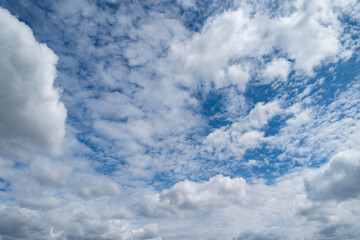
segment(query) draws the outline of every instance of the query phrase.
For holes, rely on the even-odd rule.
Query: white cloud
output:
[[[196,0],[176,0],[178,4],[182,5],[185,8],[192,8],[196,7]]]
[[[188,211],[207,211],[217,207],[232,204],[240,204],[247,201],[246,190],[246,181],[242,178],[230,178],[219,175],[209,179],[209,181],[198,183],[185,180],[186,181],[176,183],[172,188],[165,190],[158,195],[149,197],[138,204],[140,213],[148,217],[156,217],[177,214],[182,215]]]
[[[312,75],[315,67],[320,66],[324,63],[335,62],[346,55],[352,54],[342,44],[341,36],[343,28],[338,18],[342,11],[346,11],[351,1],[346,2],[340,9],[333,1],[326,0],[314,2],[299,0],[285,3],[271,13],[262,3],[254,4],[241,3],[236,10],[230,9],[207,19],[200,32],[195,34],[187,41],[176,41],[171,45],[169,57],[173,64],[170,74],[177,73],[175,77],[179,83],[188,87],[195,88],[200,84],[205,92],[213,87],[217,89],[236,84],[240,90],[244,90],[247,83],[260,72],[265,78],[262,84],[269,84],[275,77],[285,81],[293,66],[300,74]],[[284,57],[292,59],[294,63],[287,61]]]
[[[312,74],[313,68],[319,65],[328,58],[333,58],[342,51],[340,40],[339,40],[342,29],[340,23],[337,19],[337,14],[334,6],[331,1],[318,1],[314,2],[305,0],[306,1],[296,1],[294,5],[295,9],[292,13],[287,16],[282,17],[275,21],[275,23],[271,29],[274,34],[276,43],[275,46],[281,49],[291,58],[295,60],[295,69],[302,70],[309,74]]]
[[[13,153],[17,153],[26,150],[47,150],[53,153],[60,153],[63,138],[65,134],[65,125],[66,111],[63,103],[59,102],[59,91],[53,87],[54,80],[56,76],[56,72],[55,65],[57,61],[57,56],[44,44],[40,44],[36,41],[30,28],[23,23],[20,22],[6,10],[0,8],[0,47],[1,55],[0,59],[1,85],[0,95],[1,99],[0,108],[0,147],[2,151]]]
[[[359,95],[354,85],[348,86],[352,90],[336,98],[336,103],[328,107],[313,105],[309,96],[313,89],[309,88],[292,101],[305,101],[285,109],[287,97],[276,95],[271,102],[262,102],[252,106],[245,97],[246,89],[254,78],[267,77],[261,84],[267,84],[276,78],[285,80],[292,69],[310,75],[314,68],[324,63],[334,61],[344,53],[340,34],[343,29],[337,18],[342,10],[335,1],[293,1],[284,3],[278,11],[269,13],[261,3],[239,3],[240,9],[230,9],[208,18],[200,32],[191,34],[176,17],[172,10],[179,10],[177,5],[161,7],[150,1],[146,8],[137,3],[129,7],[127,1],[116,1],[120,8],[102,9],[86,1],[67,1],[53,5],[54,12],[49,13],[49,21],[59,21],[59,31],[75,45],[70,55],[65,57],[67,50],[55,49],[63,54],[64,68],[62,82],[69,92],[65,98],[75,119],[70,122],[80,138],[94,150],[83,153],[72,149],[74,155],[86,154],[86,158],[103,157],[97,161],[80,161],[69,153],[69,158],[63,161],[40,157],[28,165],[20,166],[1,158],[0,176],[7,191],[0,191],[0,238],[9,239],[105,239],[109,240],[130,239],[167,239],[242,239],[307,239],[336,238],[347,231],[353,233],[358,226],[358,188],[352,186],[352,181],[358,179],[358,160],[352,152],[341,152],[319,170],[296,169],[270,183],[255,177],[246,182],[240,175],[244,173],[242,166],[247,166],[246,171],[262,167],[267,171],[267,161],[261,157],[247,162],[217,161],[232,158],[241,159],[248,149],[254,149],[265,143],[266,147],[283,150],[291,161],[296,161],[295,157],[324,157],[351,147],[359,151],[359,129],[357,106]],[[40,135],[32,136],[29,147],[16,145],[13,149],[23,148],[30,150],[37,147],[57,152],[63,127],[66,113],[53,86],[56,58],[48,48],[33,41],[29,54],[41,47],[44,56],[31,63],[38,67],[38,72],[49,72],[48,90],[61,113],[57,119],[49,119],[46,114],[39,116]],[[204,140],[204,135],[210,127],[202,113],[202,103],[209,90],[226,95],[221,100],[226,113],[216,113],[227,119],[231,124],[213,130]],[[274,117],[285,115],[284,126],[276,136],[265,137],[267,126]],[[115,164],[112,178],[94,172],[91,166],[106,167],[102,160]],[[174,182],[173,187],[157,192],[146,184],[156,184],[161,188]],[[196,1],[177,1],[195,12]],[[205,175],[211,178],[207,181],[176,181],[183,178],[201,179]],[[212,172],[238,175],[232,178],[221,175],[210,177]],[[42,99],[31,111],[44,107]],[[46,141],[50,132],[58,141]],[[284,84],[293,89],[295,83],[290,80]],[[139,215],[132,215],[134,201]],[[22,129],[17,139],[26,138],[25,133]],[[124,185],[125,193],[121,194],[120,183]],[[112,25],[112,30],[107,33],[108,22]],[[130,210],[122,207],[124,203],[130,205]],[[36,81],[35,89],[43,89]],[[303,177],[308,178],[305,189]],[[342,201],[338,206],[332,200]],[[28,90],[20,84],[20,90]],[[33,76],[24,68],[26,75]],[[47,127],[48,121],[54,128]],[[279,165],[289,163],[278,161]],[[0,151],[8,146],[3,144]]]
[[[280,129],[279,133],[267,138],[267,142],[273,147],[283,151],[279,158],[282,159],[289,159],[294,162],[297,161],[302,163],[315,161],[315,162],[323,160],[336,153],[349,149],[359,150],[359,141],[360,137],[359,126],[359,114],[357,111],[357,105],[360,94],[358,80],[354,79],[354,82],[349,85],[346,90],[336,96],[329,105],[325,105],[317,102],[318,93],[324,90],[321,87],[314,93],[304,101],[302,96],[297,100],[295,104],[288,108],[285,112],[292,115]]]
[[[290,62],[285,59],[274,59],[274,60],[267,64],[265,69],[263,72],[263,76],[270,80],[265,80],[265,82],[270,82],[277,78],[278,78],[283,81],[286,81],[291,69],[291,65]]]
[[[250,126],[252,127],[259,128],[267,124],[269,120],[270,120],[275,116],[282,113],[283,110],[281,109],[278,101],[274,100],[265,104],[261,102],[256,104],[254,108],[251,110],[248,117],[250,122]]]
[[[18,201],[20,207],[31,209],[45,210],[50,209],[57,208],[62,205],[64,205],[66,201],[63,198],[54,196],[47,196],[49,195],[41,196],[36,196],[36,192],[32,192],[29,196],[17,196]]]
[[[86,205],[75,203],[58,211],[54,211],[50,210],[46,213],[18,207],[8,207],[0,204],[0,234],[3,239],[19,240],[22,239],[38,239],[42,240],[53,239],[57,240],[68,239],[81,239],[114,240],[159,239],[157,233],[157,224],[150,224],[140,228],[134,228],[128,218],[129,214],[125,208],[113,207],[113,203],[107,202],[100,205],[92,203]]]
[[[45,158],[37,158],[36,160],[31,163],[30,170],[31,172],[39,183],[46,186],[60,187],[64,187],[67,185],[70,174],[72,170],[72,168],[68,166],[62,164],[58,162],[55,162]]]
[[[160,240],[162,239],[158,239],[158,225],[156,224],[149,224],[139,229],[135,229],[131,231],[131,238],[134,239],[153,239]]]
[[[276,240],[287,239],[276,234],[270,233],[256,233],[249,231],[245,231],[247,232],[244,232],[237,237],[232,239],[235,240]]]
[[[143,200],[138,208],[143,215],[152,218],[156,216],[156,220],[161,228],[160,233],[164,239],[232,239],[283,239],[320,239],[327,235],[337,239],[347,229],[352,232],[359,225],[357,219],[359,199],[349,198],[342,204],[336,204],[330,201],[322,201],[320,205],[316,204],[319,199],[308,198],[309,193],[305,179],[314,179],[313,186],[324,186],[323,181],[327,182],[329,187],[334,182],[333,189],[342,189],[336,181],[329,181],[323,177],[324,169],[328,169],[327,164],[319,169],[310,170],[305,168],[278,178],[275,183],[269,185],[260,179],[256,179],[251,183],[246,183],[242,178],[227,178],[220,175],[205,182],[192,182],[187,180],[176,184],[169,189],[165,189],[158,194],[154,193]],[[335,176],[344,169],[332,167]],[[354,179],[351,172],[348,179]],[[358,236],[356,230],[352,236]],[[345,189],[349,186],[346,182]],[[333,158],[338,158],[339,154]]]
[[[91,175],[89,174],[81,176],[81,174],[78,174],[78,178],[76,183],[74,187],[77,194],[81,197],[85,199],[88,199],[96,197],[107,196],[116,196],[120,194],[121,188],[116,182],[112,181],[106,177],[105,176],[101,176]]]
[[[240,65],[232,65],[226,70],[229,72],[227,72],[230,83],[231,83],[237,86],[240,91],[245,91],[246,85],[250,78],[251,77],[248,71],[244,70],[242,66]]]
[[[259,146],[262,142],[266,140],[264,131],[260,129],[267,125],[270,120],[277,115],[284,113],[284,110],[282,110],[278,101],[274,100],[265,104],[261,102],[256,104],[247,116],[241,117],[235,120],[230,126],[226,126],[215,130],[204,139],[204,144],[207,151],[216,155],[217,159],[228,159],[229,156],[235,156],[239,157],[243,156],[248,149],[253,149]]]
[[[310,199],[317,201],[326,201],[330,200],[343,201],[353,198],[358,198],[360,195],[360,188],[359,184],[360,178],[360,151],[354,150],[346,150],[337,154],[326,164],[322,167],[320,172],[306,182],[306,190]]]

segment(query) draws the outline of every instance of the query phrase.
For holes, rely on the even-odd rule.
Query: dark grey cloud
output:
[[[350,224],[333,224],[321,228],[314,236],[314,239],[325,240],[329,240],[346,239],[350,240],[351,239],[359,239],[359,230],[354,225]]]
[[[0,235],[2,239],[9,240],[31,239],[38,240],[44,240],[48,238],[49,230],[48,221],[45,217],[41,217],[37,212],[29,210],[16,207],[12,208],[7,208],[0,210]]]

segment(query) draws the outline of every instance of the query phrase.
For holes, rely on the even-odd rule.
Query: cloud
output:
[[[139,229],[135,229],[131,231],[131,237],[134,239],[154,239],[158,240],[158,225],[156,224],[151,224],[144,226],[145,227]]]
[[[106,177],[104,176],[99,176],[87,174],[82,176],[80,174],[76,177],[78,177],[75,187],[74,187],[77,194],[81,197],[85,199],[88,199],[96,197],[107,196],[115,196],[120,194],[121,188],[117,183],[112,181]]]
[[[172,73],[176,73],[179,84],[192,88],[197,88],[201,86],[203,91],[207,92],[211,89],[219,89],[235,85],[243,92],[248,82],[254,79],[261,73],[265,79],[260,83],[267,84],[276,78],[285,81],[291,70],[295,70],[304,75],[313,75],[314,68],[330,62],[336,62],[345,55],[352,55],[342,44],[342,33],[343,29],[339,17],[353,2],[347,1],[340,9],[335,2],[325,0],[316,2],[298,0],[287,3],[269,11],[266,4],[259,3],[255,4],[239,3],[236,9],[233,8],[208,18],[200,31],[193,34],[188,41],[175,41],[171,44],[169,59],[172,63]]]
[[[36,210],[46,210],[56,208],[66,203],[66,200],[60,197],[48,195],[39,196],[35,191],[28,195],[18,195],[17,198],[20,207]]]
[[[269,233],[268,234],[264,233],[256,233],[249,231],[248,231],[239,235],[238,237],[232,239],[235,240],[274,240],[278,239],[278,240],[282,239],[286,239],[285,238],[275,234]]]
[[[144,199],[144,201],[139,203],[138,206],[140,213],[148,217],[156,217],[177,214],[181,215],[185,212],[208,211],[216,207],[229,204],[240,204],[246,202],[247,199],[246,194],[246,181],[242,178],[230,178],[219,175],[209,179],[209,181],[197,183],[186,180],[185,181],[176,183],[172,188],[165,190],[158,195],[152,196],[148,199]]]
[[[208,152],[213,153],[217,156],[218,159],[226,159],[230,156],[236,155],[242,157],[248,149],[253,149],[259,147],[266,139],[264,136],[265,134],[262,128],[267,125],[270,120],[277,115],[283,114],[285,110],[281,110],[280,103],[276,100],[265,104],[262,102],[257,103],[246,116],[238,118],[230,125],[215,130],[204,139],[204,144]]]
[[[360,195],[360,188],[358,183],[360,180],[360,151],[354,150],[346,150],[335,155],[328,163],[323,166],[318,174],[306,182],[306,191],[310,200],[321,201],[327,201],[332,200],[341,201],[345,201],[352,198],[358,198]]]
[[[15,133],[13,141],[1,132],[0,149],[0,237],[7,240],[28,239],[93,239],[106,240],[157,239],[249,239],[336,239],[350,231],[349,238],[357,236],[359,191],[354,183],[358,179],[359,121],[358,108],[359,84],[338,66],[346,66],[338,59],[347,59],[354,50],[351,37],[343,33],[353,28],[344,22],[344,13],[350,11],[356,20],[356,10],[348,9],[357,1],[336,1],[321,0],[314,2],[303,0],[276,2],[241,2],[225,1],[219,4],[189,0],[167,1],[99,1],[95,4],[87,0],[75,1],[45,1],[41,4],[19,1],[15,4],[1,2],[33,27],[37,39],[47,42],[59,57],[59,84],[65,89],[62,98],[69,112],[67,143],[71,143],[61,160],[44,152],[60,153],[67,111],[59,100],[59,92],[53,87],[57,57],[46,46],[36,42],[30,29],[3,10],[0,17],[5,23],[1,31],[0,46],[15,46],[5,50],[18,57],[14,72],[9,71],[12,57],[1,56],[1,73],[15,73],[12,81],[4,81],[4,94],[9,93],[9,104],[1,109],[0,125],[13,114],[18,122],[6,120],[13,128],[4,128],[5,133]],[[27,150],[29,164],[17,163],[18,159],[7,154]],[[52,118],[38,111],[50,112],[43,97],[49,95],[57,115]],[[318,169],[308,167],[328,160],[334,153],[338,153],[326,164]],[[16,32],[17,36],[1,45],[8,32]],[[332,69],[318,69],[329,63],[336,63]],[[27,80],[34,85],[34,95],[28,89]],[[20,118],[17,111],[34,113]],[[17,87],[22,94],[13,94],[11,87]],[[87,150],[79,150],[78,145],[88,146]],[[23,45],[29,47],[21,51]]]
[[[44,213],[18,207],[10,207],[0,206],[0,236],[4,239],[9,240],[32,239],[46,240],[51,239],[59,240],[66,239],[73,240],[77,239],[81,240],[85,239],[112,240],[154,239],[158,239],[157,228],[157,224],[151,224],[147,225],[142,228],[133,228],[130,224],[128,212],[124,209],[115,206],[108,202],[100,207],[91,203],[86,206],[85,205],[73,203],[72,206],[63,208],[59,211]]]
[[[334,5],[331,1],[319,1],[315,2],[304,0],[306,1],[296,1],[294,5],[296,10],[291,13],[287,16],[280,17],[271,28],[271,30],[274,34],[275,46],[283,50],[288,56],[290,58],[295,60],[295,68],[304,71],[308,74],[312,74],[312,71],[315,66],[320,65],[324,61],[330,58],[336,57],[342,50],[340,41],[341,27]]]
[[[12,208],[4,208],[2,207],[0,216],[0,233],[2,238],[11,240],[12,239],[46,239],[46,235],[48,234],[48,230],[46,227],[46,222],[37,212],[30,210],[16,207]]]
[[[182,7],[187,8],[195,8],[196,6],[196,0],[177,0],[177,3],[181,5]]]
[[[64,165],[58,162],[55,162],[45,158],[37,158],[36,160],[31,163],[30,168],[31,173],[32,173],[37,181],[41,184],[46,186],[59,187],[64,187],[67,185],[72,169],[71,167]]]
[[[317,86],[309,86],[299,95],[294,104],[285,110],[288,117],[283,125],[279,128],[279,132],[273,136],[267,137],[267,141],[272,148],[281,150],[282,152],[278,158],[282,160],[287,159],[298,163],[324,161],[336,153],[349,149],[359,150],[359,116],[356,106],[360,95],[357,77],[354,77],[350,84],[336,96],[332,99],[327,99],[329,103],[320,102],[322,92],[328,86],[322,83]],[[320,78],[318,82],[324,82]],[[309,97],[309,92],[313,92]]]
[[[53,86],[56,75],[55,65],[58,59],[56,55],[44,44],[40,44],[36,41],[30,28],[23,23],[19,21],[6,10],[0,8],[0,47],[1,55],[0,59],[1,85],[0,96],[1,100],[0,107],[0,147],[1,151],[15,154],[31,150],[48,151],[52,153],[58,154],[62,151],[61,147],[65,132],[65,128],[66,110],[63,103],[59,101],[59,90]]]
[[[265,69],[263,72],[263,76],[268,79],[270,79],[268,81],[270,82],[277,78],[278,78],[282,81],[286,81],[288,76],[290,72],[291,66],[290,62],[285,59],[274,59],[274,60],[267,64]]]

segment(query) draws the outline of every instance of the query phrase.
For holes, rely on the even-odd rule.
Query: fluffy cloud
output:
[[[155,239],[159,240],[158,235],[158,229],[156,224],[147,225],[141,228],[134,228],[130,226],[129,215],[127,211],[118,207],[114,208],[111,203],[107,203],[107,206],[97,207],[91,204],[85,207],[84,205],[77,205],[70,208],[64,208],[59,211],[52,212],[47,214],[41,213],[37,211],[16,207],[10,207],[0,206],[0,234],[2,239],[9,240],[32,239],[53,239],[57,240],[66,239],[72,240],[79,239],[124,240],[147,239]]]
[[[340,35],[342,30],[335,11],[335,7],[332,1],[318,1],[316,2],[304,0],[306,1],[296,1],[294,5],[296,10],[287,16],[282,17],[275,21],[275,23],[271,29],[274,33],[276,41],[275,46],[283,50],[288,56],[290,58],[295,60],[295,68],[304,71],[309,74],[311,74],[314,67],[329,58],[335,57],[341,50]]]
[[[187,180],[175,184],[172,188],[165,190],[158,195],[150,197],[138,205],[140,213],[148,217],[156,217],[177,214],[181,215],[185,212],[189,211],[192,212],[210,210],[216,207],[231,204],[240,204],[247,201],[246,192],[246,181],[242,178],[231,178],[218,175],[205,182],[200,183],[192,182]]]
[[[289,73],[293,68],[306,75],[312,75],[314,67],[330,62],[335,62],[344,55],[350,55],[342,44],[341,34],[343,30],[339,18],[342,10],[346,11],[353,1],[346,1],[340,9],[336,3],[327,0],[314,2],[301,0],[287,3],[270,13],[263,4],[252,4],[240,3],[237,9],[231,9],[208,19],[199,33],[195,33],[189,41],[175,42],[171,45],[170,58],[174,61],[173,65],[179,70],[179,84],[192,87],[198,87],[199,81],[207,91],[213,87],[217,89],[236,84],[240,90],[244,91],[247,83],[260,71],[265,78],[263,83],[267,84],[275,78],[286,80]],[[291,59],[295,64],[290,63],[287,59]]]
[[[65,132],[65,127],[66,111],[63,103],[59,102],[59,91],[53,87],[54,81],[56,74],[55,64],[57,63],[57,56],[44,44],[40,44],[36,41],[30,28],[19,21],[6,10],[0,8],[0,49],[1,53],[0,62],[0,70],[1,74],[0,81],[1,85],[0,96],[1,100],[0,107],[0,149],[4,152],[16,153],[33,149],[49,151],[56,154],[61,152],[61,147]]]
[[[55,162],[45,158],[37,158],[36,160],[31,163],[30,170],[33,175],[38,182],[43,185],[57,187],[62,187],[66,186],[72,169],[68,166],[62,164],[58,162]]]
[[[135,229],[131,231],[131,235],[132,239],[150,239],[161,240],[161,238],[158,238],[158,225],[156,224],[151,224],[144,226],[145,227],[139,229]]]
[[[268,79],[265,80],[265,82],[269,81],[270,82],[275,79],[278,78],[283,81],[286,81],[288,76],[290,72],[291,66],[290,62],[285,59],[274,59],[274,60],[267,64],[265,69],[263,73],[264,77]]]
[[[77,194],[81,197],[85,199],[94,198],[92,197],[111,196],[115,196],[119,194],[121,189],[121,188],[117,183],[112,181],[106,177],[104,176],[99,176],[87,174],[82,176],[79,173],[78,179],[75,185],[75,190]]]
[[[340,239],[341,235],[350,238],[358,237],[359,191],[354,182],[358,181],[359,115],[358,111],[359,85],[340,85],[348,79],[336,80],[335,66],[322,83],[308,84],[317,67],[352,55],[347,49],[352,39],[342,33],[352,27],[343,25],[343,14],[357,1],[340,1],[321,0],[314,2],[305,0],[285,1],[277,5],[273,1],[251,3],[224,1],[227,10],[210,1],[179,0],[175,1],[100,1],[96,4],[86,0],[70,1],[44,1],[43,10],[33,11],[40,6],[31,2],[17,1],[12,10],[31,23],[38,39],[45,39],[60,57],[59,80],[65,91],[63,98],[71,115],[68,127],[74,129],[73,141],[88,146],[87,152],[72,148],[62,160],[41,155],[27,165],[0,157],[0,238],[8,240],[27,239],[103,239],[111,240],[164,239],[256,239]],[[53,153],[60,152],[66,112],[53,85],[57,58],[47,47],[36,42],[29,28],[1,9],[0,16],[1,31],[0,46],[6,54],[0,57],[0,70],[7,78],[1,78],[0,96],[10,101],[0,103],[1,154],[21,150],[49,150]],[[316,104],[322,92],[332,95],[328,88],[337,84],[333,104]],[[307,169],[308,164],[326,161],[335,152],[341,152],[319,169]],[[106,173],[111,172],[111,177],[102,175],[91,169],[94,165]],[[284,171],[289,173],[277,178],[263,179],[257,176],[282,175]],[[353,19],[358,18],[356,10],[352,10]],[[294,162],[305,164],[297,168]],[[28,11],[36,13],[27,18]],[[16,94],[14,87],[24,94]],[[18,34],[11,39],[9,33]],[[196,181],[205,178],[209,181]]]
[[[346,150],[335,155],[321,170],[318,174],[306,182],[306,190],[310,199],[318,201],[326,201],[330,200],[343,201],[353,198],[358,198],[360,195],[360,188],[359,184],[360,178],[360,152],[356,150]]]
[[[278,101],[274,100],[273,102],[269,102],[265,104],[261,102],[256,104],[247,116],[240,118],[229,126],[227,126],[217,129],[208,135],[204,140],[207,149],[210,153],[213,152],[221,159],[227,159],[229,155],[235,154],[237,156],[242,156],[248,149],[252,149],[258,147],[265,140],[264,136],[265,132],[261,129],[274,117],[284,112],[281,108]]]

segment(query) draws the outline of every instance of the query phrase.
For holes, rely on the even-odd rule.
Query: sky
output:
[[[156,0],[0,0],[0,240],[138,240],[142,239],[165,240],[197,240],[360,239],[360,3],[356,0],[254,0]]]

